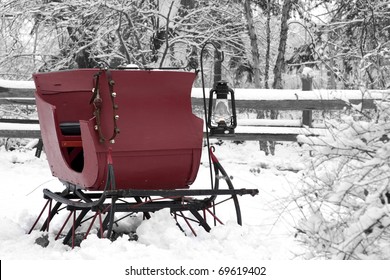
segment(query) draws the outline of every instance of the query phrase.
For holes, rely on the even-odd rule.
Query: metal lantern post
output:
[[[228,86],[226,81],[219,81],[214,88],[210,90],[209,105],[208,116],[208,120],[207,124],[210,130],[210,135],[219,135],[234,136],[234,130],[237,125],[235,102],[234,91]]]

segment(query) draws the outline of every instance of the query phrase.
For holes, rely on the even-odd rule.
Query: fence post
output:
[[[311,91],[312,89],[313,77],[312,73],[312,69],[308,67],[304,67],[301,75],[302,87],[302,91]],[[312,127],[312,110],[303,110],[302,115],[302,124],[309,127]]]

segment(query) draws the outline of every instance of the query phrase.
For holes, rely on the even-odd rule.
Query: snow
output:
[[[48,188],[54,191],[62,191],[62,184],[51,175],[44,152],[40,159],[34,156],[35,151],[28,148],[5,152],[4,146],[0,148],[0,166],[2,182],[0,190],[0,259],[5,262],[3,274],[21,277],[3,279],[21,279],[35,274],[37,278],[55,272],[57,279],[69,279],[69,274],[54,271],[64,271],[64,261],[78,271],[76,275],[107,277],[115,275],[115,279],[126,279],[124,271],[130,267],[167,267],[174,268],[179,266],[190,267],[204,267],[212,269],[215,273],[213,277],[202,277],[202,279],[223,279],[217,274],[218,268],[238,266],[266,266],[269,275],[280,275],[274,279],[309,279],[313,271],[306,268],[305,262],[288,263],[284,261],[304,259],[306,252],[295,238],[296,231],[295,227],[300,219],[300,208],[289,199],[299,185],[300,179],[305,173],[304,157],[299,146],[293,143],[276,145],[276,156],[265,156],[263,152],[259,151],[257,142],[247,142],[239,145],[225,141],[222,145],[216,145],[216,154],[228,173],[232,178],[236,188],[259,188],[259,195],[239,197],[244,225],[238,226],[234,220],[234,208],[224,208],[221,214],[226,220],[225,225],[218,225],[208,233],[202,230],[197,230],[198,236],[183,233],[176,225],[168,210],[163,210],[153,213],[151,220],[143,220],[138,216],[128,223],[128,229],[135,231],[139,237],[137,241],[129,241],[128,237],[123,236],[112,242],[106,239],[99,239],[94,231],[82,242],[80,247],[71,248],[62,244],[61,240],[54,241],[54,231],[59,229],[60,224],[52,223],[48,237],[49,245],[45,248],[35,243],[36,239],[46,235],[36,229],[29,236],[28,232],[44,204],[42,189]],[[191,188],[200,188],[208,184],[208,162],[203,152],[202,164],[196,181]],[[300,269],[307,274],[301,272],[295,275],[288,274],[282,267],[289,267],[293,270]],[[321,269],[315,261],[310,268]],[[109,270],[100,270],[99,267],[110,266]],[[47,266],[47,260],[56,260],[61,262],[52,262]],[[332,262],[331,266],[339,267],[337,262]],[[354,271],[352,267],[348,272],[350,276]],[[252,278],[241,276],[240,280]],[[85,263],[79,260],[95,261]],[[176,279],[159,277],[157,279]],[[17,270],[24,266],[25,270]],[[378,272],[382,271],[380,266]]]
[[[313,78],[314,76],[314,72],[312,68],[308,67],[304,67],[302,70],[301,76],[304,77],[309,78]]]
[[[298,127],[294,127],[294,126],[302,125],[300,120],[272,120],[248,119],[246,120],[240,120],[240,125],[235,130],[236,133],[245,134],[286,134],[309,135],[325,135],[326,130],[320,128]],[[41,130],[39,124],[32,124],[10,123],[0,123],[0,130],[4,130],[37,131]]]
[[[302,119],[292,120],[282,119],[284,120],[278,119],[240,119],[238,123],[242,126],[289,126],[298,127],[302,126]]]
[[[38,124],[33,124],[15,123],[7,123],[4,122],[0,123],[0,130],[34,130],[39,131],[40,129],[40,125]]]
[[[11,88],[26,89],[30,89],[35,90],[35,86],[33,81],[22,81],[6,80],[0,79],[0,89],[1,87],[6,88]]]
[[[378,100],[382,100],[390,95],[390,90],[372,90],[368,91],[360,90],[328,90],[320,89],[309,91],[303,91],[299,89],[294,90],[288,89],[274,90],[276,89],[251,89],[235,88],[235,99],[238,100],[344,100],[349,104],[349,100],[366,98],[370,98]],[[32,94],[36,87],[35,86],[33,81],[17,81],[0,79],[0,88],[23,89],[31,89]],[[192,88],[191,96],[194,98],[203,98],[203,88]],[[210,89],[205,89],[206,98],[208,98]],[[304,74],[310,74],[309,70],[305,70]]]
[[[176,225],[169,212],[164,210],[154,213],[150,220],[143,221],[136,218],[133,225],[139,237],[139,241],[129,241],[124,237],[112,242],[100,239],[93,235],[89,236],[81,245],[73,250],[59,241],[54,241],[54,233],[49,233],[50,243],[46,249],[34,243],[43,233],[35,229],[31,235],[26,234],[43,206],[42,189],[47,188],[56,191],[63,189],[61,183],[51,175],[44,153],[41,158],[35,158],[33,150],[24,150],[5,151],[4,146],[0,152],[0,167],[2,175],[2,186],[0,190],[0,219],[2,225],[7,225],[0,233],[0,259],[23,259],[27,260],[38,259],[105,259],[108,254],[115,253],[115,258],[158,258],[162,256],[174,260],[206,258],[220,259],[272,259],[285,260],[294,259],[300,250],[294,239],[294,217],[283,207],[283,199],[298,180],[297,170],[288,171],[300,155],[290,147],[278,146],[280,150],[292,150],[291,158],[277,157],[270,159],[257,149],[257,143],[252,142],[239,145],[227,143],[217,147],[217,154],[225,168],[232,177],[236,188],[258,188],[260,193],[257,197],[245,196],[240,197],[244,223],[241,228],[234,221],[234,208],[228,209],[225,216],[229,217],[226,225],[217,226],[209,233],[198,231],[198,236],[184,235]],[[198,188],[209,183],[207,161],[203,160],[197,179],[192,188]],[[53,223],[53,231],[57,225]],[[130,256],[129,251],[133,252]]]
[[[290,89],[258,89],[239,88],[235,89],[235,99],[238,100],[305,100],[344,100],[348,102],[355,99],[370,98],[380,100],[390,95],[390,90],[373,90],[369,92],[363,92],[359,90],[328,90],[320,89],[309,91],[303,91],[299,89],[294,90]],[[202,88],[193,88],[191,96],[195,98],[203,98],[203,92]],[[206,99],[209,95],[209,89],[206,89]]]
[[[286,134],[309,135],[324,135],[326,134],[326,130],[320,128],[298,127],[291,127],[285,126],[281,128],[282,127],[260,126],[238,126],[235,130],[236,133],[254,134],[258,133],[259,134]],[[286,125],[289,122],[285,122]],[[280,122],[283,123],[283,121]]]

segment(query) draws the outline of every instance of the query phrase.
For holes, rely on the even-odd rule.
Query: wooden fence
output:
[[[217,138],[239,141],[296,141],[298,135],[316,136],[325,134],[325,128],[316,126],[312,120],[312,111],[317,110],[322,111],[352,109],[361,110],[375,108],[375,102],[379,101],[389,95],[390,91],[375,90],[367,92],[356,90],[276,90],[254,89],[235,89],[237,113],[243,112],[264,110],[297,111],[296,119],[283,120],[283,119],[272,120],[250,119],[243,117],[239,113],[238,125],[234,136],[221,136]],[[21,82],[15,81],[0,80],[0,111],[2,106],[11,104],[26,105],[35,105],[34,92],[34,84],[30,81]],[[39,123],[37,119],[18,119],[0,118],[0,137],[15,138],[40,138]],[[201,88],[193,88],[192,93],[192,103],[195,112],[203,109],[203,93]]]

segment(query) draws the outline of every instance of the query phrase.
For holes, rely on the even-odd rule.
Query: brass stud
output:
[[[112,92],[112,97],[114,97],[115,98],[117,94],[115,93],[117,92]]]
[[[119,115],[115,115],[115,120],[118,120],[119,119]]]
[[[111,140],[110,141],[111,144],[115,144],[115,139],[113,139]]]

